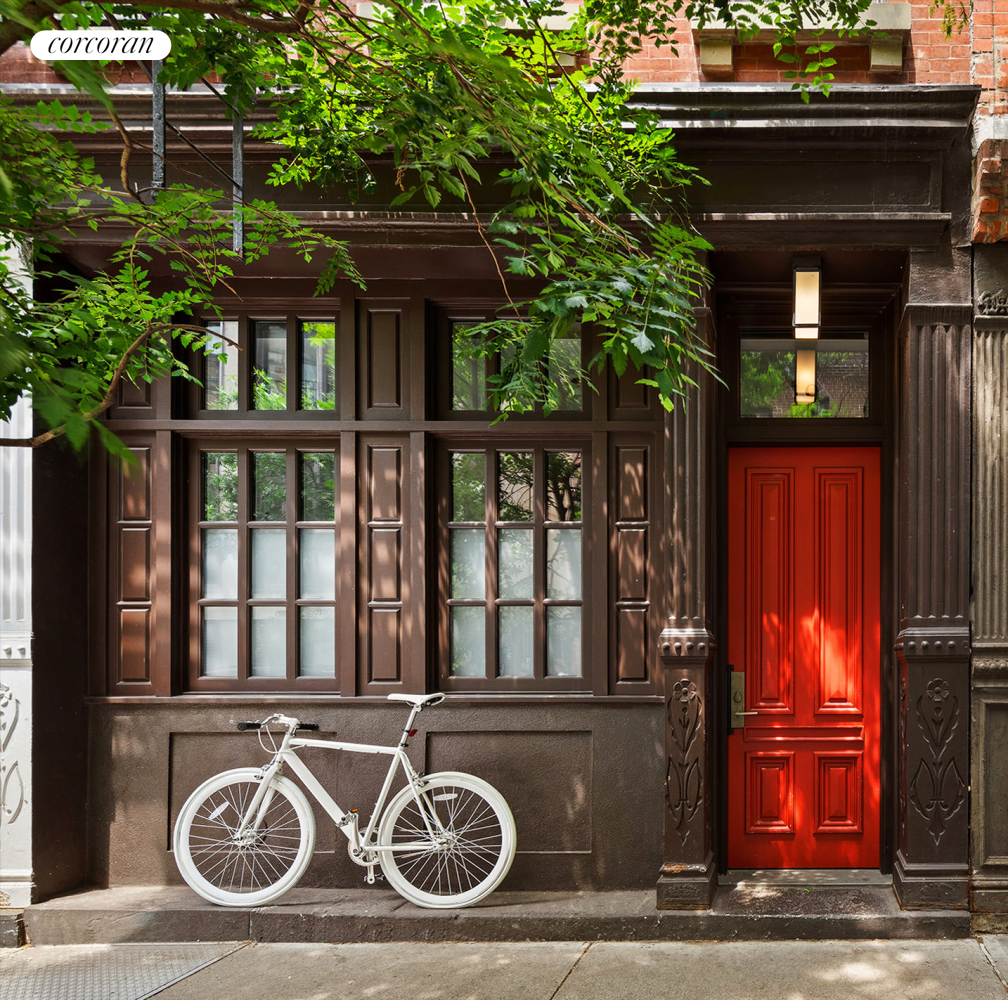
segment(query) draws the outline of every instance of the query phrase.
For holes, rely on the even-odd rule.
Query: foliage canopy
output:
[[[556,0],[467,0],[463,6],[428,0],[386,0],[381,4],[346,4],[338,0],[143,0],[128,4],[0,0],[0,52],[44,27],[147,26],[167,32],[174,47],[162,70],[162,81],[183,89],[215,75],[225,102],[239,114],[268,105],[272,115],[256,132],[279,149],[269,182],[275,186],[321,184],[369,197],[377,188],[376,164],[391,163],[398,188],[390,205],[468,213],[495,263],[507,305],[493,322],[470,330],[472,349],[509,358],[495,382],[493,403],[501,413],[552,400],[542,366],[554,342],[579,322],[591,323],[598,337],[597,365],[610,358],[618,374],[635,365],[669,406],[711,356],[693,332],[693,312],[707,280],[702,260],[708,245],[687,223],[685,192],[701,180],[677,158],[672,136],[648,109],[628,103],[634,85],[623,78],[623,64],[649,43],[671,48],[676,17],[733,22],[743,33],[771,22],[778,37],[775,49],[800,87],[829,87],[830,44],[795,45],[803,19],[817,18],[845,31],[856,31],[869,0],[669,0],[588,0],[573,14]],[[244,252],[231,250],[230,191],[176,184],[156,193],[136,190],[128,172],[131,155],[151,155],[139,136],[131,135],[114,110],[115,93],[92,63],[55,64],[82,95],[78,103],[53,101],[30,109],[0,97],[0,247],[8,256],[0,261],[0,418],[24,391],[31,391],[37,415],[51,429],[32,443],[61,434],[82,445],[124,377],[140,381],[169,371],[189,378],[174,342],[205,347],[205,332],[185,320],[212,302],[227,302],[230,278],[247,262],[282,246],[325,261],[318,290],[325,292],[339,274],[360,281],[348,248],[267,202],[246,201]],[[113,228],[122,235],[119,248],[103,270],[82,275],[66,265],[60,251],[83,232]],[[74,147],[72,137],[105,129],[124,148],[120,178],[102,177]],[[44,302],[31,302],[8,261],[15,252],[28,252],[30,268],[56,291]],[[539,292],[523,303],[511,299],[511,276],[535,278]],[[169,290],[153,278],[169,273],[175,278]]]

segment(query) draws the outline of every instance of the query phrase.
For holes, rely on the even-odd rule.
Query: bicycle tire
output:
[[[274,900],[295,885],[303,874],[312,856],[315,840],[315,821],[309,802],[301,789],[286,777],[276,776],[272,779],[272,798],[266,810],[264,828],[256,832],[248,831],[242,843],[235,841],[233,833],[260,783],[259,772],[252,767],[227,771],[210,778],[194,791],[181,810],[174,829],[173,844],[176,863],[185,882],[205,900],[224,906],[254,906]]]
[[[513,816],[504,797],[486,781],[465,773],[443,772],[424,777],[421,793],[427,809],[436,811],[442,829],[433,837],[428,831],[410,786],[405,787],[393,798],[382,817],[377,836],[379,851],[380,864],[387,880],[405,899],[427,908],[453,908],[471,905],[492,893],[509,871],[516,850],[516,830]]]

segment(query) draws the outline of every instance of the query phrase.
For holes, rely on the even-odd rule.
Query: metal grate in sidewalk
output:
[[[243,947],[244,943],[140,944],[45,946],[21,949],[0,957],[0,1000],[147,1000],[171,985]]]

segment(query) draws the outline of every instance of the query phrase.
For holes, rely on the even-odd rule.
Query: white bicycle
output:
[[[320,727],[278,713],[258,722],[239,722],[238,730],[258,729],[260,742],[272,756],[266,766],[231,769],[207,780],[186,800],[175,825],[173,843],[176,862],[185,882],[203,898],[225,906],[255,906],[274,900],[298,882],[312,857],[315,840],[315,819],[305,792],[281,772],[288,765],[347,837],[350,859],[367,870],[366,883],[375,884],[377,864],[392,887],[408,900],[423,907],[450,908],[470,905],[488,896],[505,878],[515,855],[516,831],[513,816],[503,796],[486,781],[466,773],[444,772],[423,776],[412,767],[405,750],[419,711],[444,701],[444,693],[422,696],[389,694],[389,700],[408,703],[412,708],[397,747],[300,738],[297,731],[316,730]],[[390,756],[392,760],[366,829],[361,833],[356,810],[342,811],[296,752],[304,746]],[[399,765],[407,783],[385,806]]]

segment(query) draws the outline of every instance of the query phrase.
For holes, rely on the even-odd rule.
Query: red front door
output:
[[[729,453],[728,556],[728,662],[745,675],[746,724],[729,736],[728,865],[734,868],[876,868],[879,862],[880,624],[880,462],[877,448],[735,448]]]

